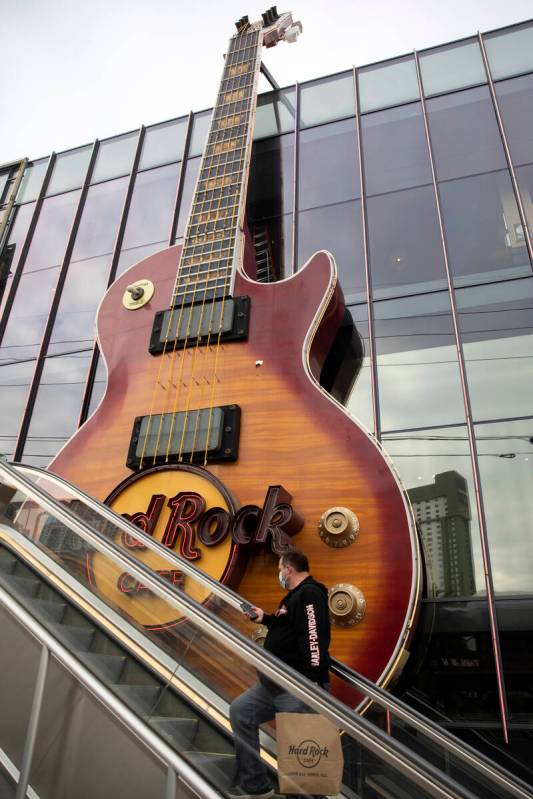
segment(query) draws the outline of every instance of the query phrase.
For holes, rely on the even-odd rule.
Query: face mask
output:
[[[280,586],[284,589],[287,589],[287,581],[282,572],[280,571],[279,570],[278,577],[279,582]]]

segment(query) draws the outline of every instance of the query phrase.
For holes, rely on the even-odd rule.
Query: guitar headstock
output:
[[[294,22],[292,18],[292,12],[278,13],[275,5],[266,10],[262,15],[262,22],[255,23],[254,27],[261,26],[263,33],[263,44],[267,47],[271,47],[276,46],[279,41],[285,41],[289,43],[295,42],[303,29],[300,21]],[[238,35],[251,28],[248,16],[243,16],[236,24]]]

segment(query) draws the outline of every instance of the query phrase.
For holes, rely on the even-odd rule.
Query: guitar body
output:
[[[207,347],[193,348],[159,356],[149,355],[148,346],[155,312],[170,307],[180,247],[165,249],[132,267],[113,284],[102,301],[97,320],[99,343],[108,368],[108,388],[97,410],[51,463],[50,469],[103,501],[133,472],[125,466],[134,417],[177,409],[206,407],[213,398],[217,406],[237,404],[242,411],[238,457],[234,462],[208,463],[206,468],[232,495],[236,507],[252,504],[262,507],[268,486],[281,485],[292,497],[291,504],[304,521],[304,526],[292,539],[293,544],[309,556],[313,576],[330,587],[339,584],[352,584],[363,592],[367,607],[360,623],[333,629],[332,654],[376,682],[388,682],[402,659],[418,603],[420,574],[414,525],[394,471],[373,439],[319,386],[315,377],[335,335],[344,307],[333,260],[326,252],[317,253],[302,270],[286,281],[259,285],[238,272],[233,296],[249,295],[251,304],[248,340]],[[276,606],[281,594],[277,579],[277,557],[267,544],[250,548],[245,570],[235,587],[249,602],[270,611]],[[334,549],[320,538],[316,527],[324,511],[338,506],[353,510],[360,523],[358,538],[349,546]],[[136,310],[126,310],[122,301],[127,285],[148,277],[157,287],[151,301]],[[211,552],[196,563],[202,569]]]

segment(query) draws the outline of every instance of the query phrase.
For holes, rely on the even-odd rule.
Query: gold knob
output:
[[[129,285],[128,285],[122,299],[123,306],[129,310],[135,310],[142,307],[148,303],[154,294],[154,285],[149,279],[143,279]]]
[[[260,646],[263,646],[268,630],[267,625],[260,625],[259,627],[255,628],[251,635],[252,640]]]
[[[358,623],[362,620],[365,614],[366,606],[366,600],[362,591],[355,586],[345,583],[333,585],[328,592],[328,605],[330,613],[331,621],[338,626],[344,627],[348,627]]]
[[[319,536],[326,545],[335,548],[346,547],[354,543],[358,535],[359,527],[359,521],[354,512],[347,508],[343,507],[334,507],[326,511],[320,519],[318,527]]]

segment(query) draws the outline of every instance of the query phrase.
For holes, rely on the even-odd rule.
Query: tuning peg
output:
[[[272,6],[270,9],[270,10],[272,13],[273,21],[275,21],[280,18],[278,17],[280,16],[277,11],[277,7],[276,6]]]
[[[270,23],[269,23],[267,15],[267,12],[265,12],[261,14],[263,21],[263,25],[266,27],[268,27]]]

